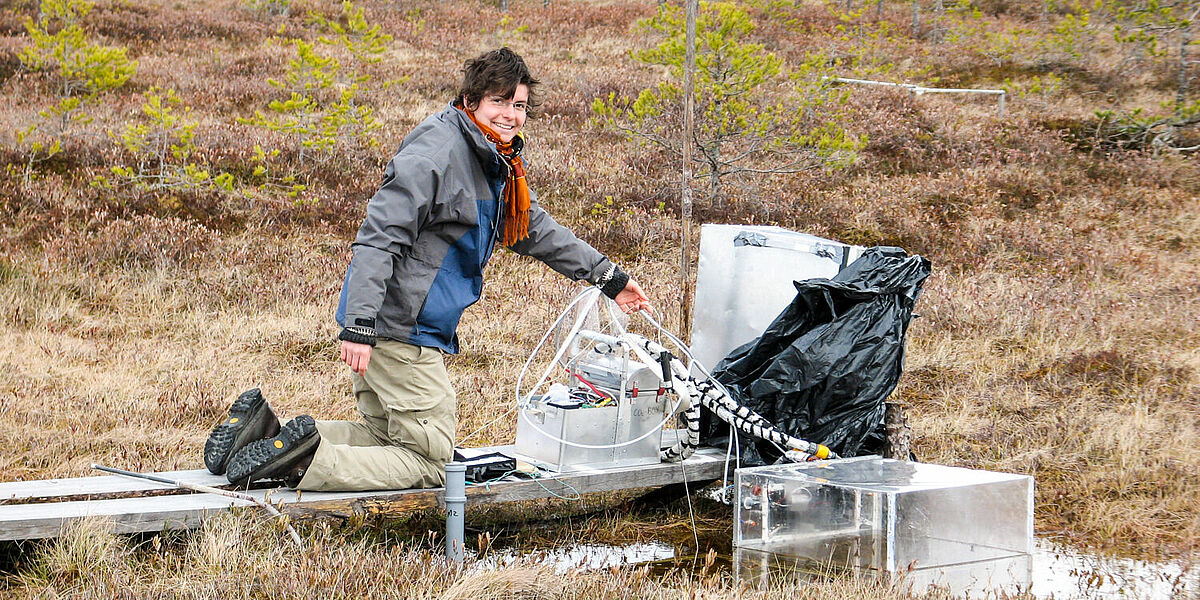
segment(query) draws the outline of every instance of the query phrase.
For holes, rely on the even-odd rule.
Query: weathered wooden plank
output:
[[[0,540],[29,539],[57,536],[66,523],[90,516],[102,516],[112,519],[116,531],[124,533],[198,527],[205,518],[234,506],[248,506],[251,502],[206,494],[193,494],[104,500],[0,505]],[[472,485],[467,488],[468,504],[474,505],[561,496],[614,490],[660,486],[681,481],[685,472],[690,481],[718,478],[724,463],[718,450],[703,449],[687,461],[685,468],[677,464],[658,464],[559,474],[536,480],[503,481],[486,485]],[[394,516],[443,504],[443,489],[371,492],[297,492],[285,489],[250,491],[251,496],[263,499],[266,495],[286,513],[297,518],[324,515],[376,514]],[[106,489],[100,484],[88,489]],[[204,472],[182,472],[190,476]]]
[[[34,539],[57,536],[68,522],[90,517],[110,518],[116,532],[127,533],[198,527],[204,518],[235,506],[253,506],[252,502],[208,494],[186,495],[108,500],[11,505],[0,507],[0,540]]]
[[[141,492],[160,492],[172,490],[162,484],[146,480],[110,475],[99,476],[26,481],[0,482],[0,505],[32,502],[85,500],[89,496],[104,497],[127,493],[132,495]],[[211,474],[205,469],[192,470],[182,470],[152,473],[157,476],[182,482],[229,489],[230,485],[225,477]],[[483,452],[499,452],[511,455],[514,448],[513,444],[476,448]],[[678,430],[663,430],[663,445],[674,444]]]
[[[109,475],[105,476],[54,479],[33,481],[20,481],[0,483],[0,503],[9,504],[48,500],[53,498],[111,494],[169,489],[162,484],[133,478]],[[210,486],[228,486],[229,482],[222,476],[211,475],[206,469],[154,473],[159,476],[179,481]]]
[[[686,462],[686,467],[665,463],[549,475],[539,479],[495,482],[487,485],[479,484],[467,485],[466,492],[468,505],[515,501],[628,489],[655,487],[683,481],[685,467],[689,481],[711,480],[720,476],[723,465],[723,454],[713,449],[702,449]],[[299,502],[292,500],[289,490],[272,497],[285,503],[284,511],[297,517],[318,516],[348,516],[354,514],[398,515],[443,504],[443,489],[432,489],[358,493],[354,494],[325,494],[303,493]]]

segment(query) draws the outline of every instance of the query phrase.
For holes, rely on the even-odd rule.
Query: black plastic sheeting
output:
[[[893,247],[873,247],[831,279],[815,279],[795,282],[798,293],[788,307],[772,322],[762,336],[732,351],[713,370],[713,375],[727,387],[733,399],[757,412],[781,430],[793,436],[827,445],[843,457],[880,452],[884,441],[883,425],[884,401],[897,385],[902,369],[905,336],[921,286],[932,270],[928,260]],[[739,437],[742,463],[751,465],[774,463],[782,454],[768,442]],[[726,446],[729,428],[706,410],[702,413],[701,442],[706,445]]]

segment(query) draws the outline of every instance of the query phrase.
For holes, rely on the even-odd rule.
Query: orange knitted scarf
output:
[[[495,145],[498,152],[510,166],[509,172],[502,199],[504,206],[504,229],[501,239],[502,245],[509,246],[527,237],[531,203],[529,191],[526,181],[523,160],[517,149],[515,142],[516,138],[507,143],[502,142],[500,137],[495,131],[478,121],[472,112],[459,107],[483,133],[487,139]]]

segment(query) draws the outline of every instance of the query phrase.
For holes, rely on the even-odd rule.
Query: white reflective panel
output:
[[[864,248],[772,226],[755,226],[704,224],[701,231],[700,256],[695,297],[691,345],[697,359],[710,370],[733,349],[759,336],[796,295],[793,281],[817,278],[830,278],[863,254]]]

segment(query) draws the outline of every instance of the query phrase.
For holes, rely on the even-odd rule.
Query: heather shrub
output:
[[[614,260],[621,259],[628,261],[654,254],[676,245],[678,236],[675,226],[666,218],[667,214],[660,205],[648,210],[641,205],[645,202],[635,199],[617,200],[612,195],[607,195],[592,204],[589,214],[576,230],[592,244],[605,250]]]
[[[145,214],[126,219],[109,221],[93,231],[67,232],[47,242],[45,248],[47,255],[84,267],[109,266],[163,267],[186,263],[207,251],[213,242],[215,234],[205,226],[177,217],[161,218]]]
[[[936,120],[940,115],[929,110],[922,99],[917,98],[905,90],[862,87],[854,89],[850,102],[855,114],[863,115],[858,124],[869,140],[860,155],[861,163],[858,168],[869,171],[878,170],[892,174],[923,172],[944,168],[951,163],[958,153],[953,150],[954,141],[946,138]]]
[[[218,40],[236,43],[252,42],[265,39],[273,33],[273,27],[239,11],[232,11],[222,4],[194,2],[188,4],[161,2],[104,2],[96,7],[89,18],[88,30],[96,35],[126,43],[135,54],[152,51],[161,44],[190,46],[210,40]]]

